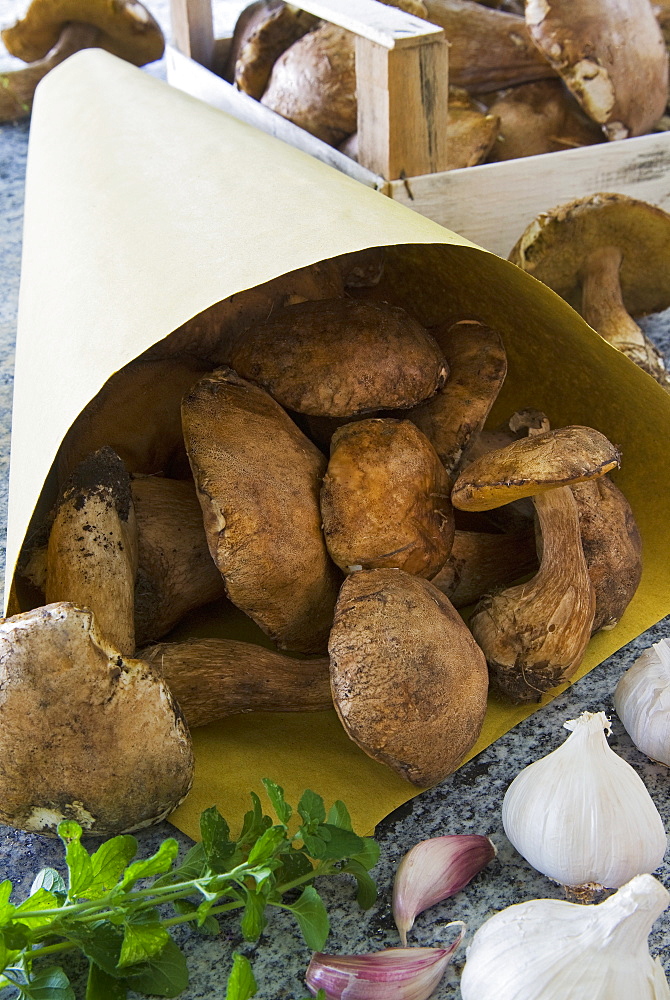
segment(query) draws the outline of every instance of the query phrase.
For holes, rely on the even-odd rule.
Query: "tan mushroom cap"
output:
[[[140,660],[123,657],[100,634],[91,612],[63,601],[0,621],[0,821],[28,831],[54,834],[60,820],[75,820],[89,833],[107,836],[138,829],[162,820],[185,798],[193,777],[193,756],[189,732],[178,707],[156,667]]]
[[[660,311],[670,306],[670,281],[668,269],[670,258],[670,215],[656,206],[620,194],[598,193],[543,213],[528,226],[510,253],[509,259],[550,287],[575,308],[581,312],[581,270],[588,256],[599,248],[615,246],[623,252],[619,276],[624,303],[630,315],[637,316]]]
[[[100,33],[96,46],[139,66],[160,59],[164,50],[164,38],[159,24],[138,0],[33,0],[24,17],[11,27],[2,31],[2,39],[11,54],[27,62],[33,62],[43,58],[57,43],[65,24],[75,22],[93,25]]]
[[[241,11],[235,26],[227,63],[226,78],[235,84],[238,89],[257,99],[261,97],[266,87],[276,59],[297,40],[318,23],[318,19],[311,15],[279,0],[258,0]]]
[[[668,58],[662,33],[649,0],[556,0],[526,0],[525,18],[533,40],[549,63],[560,75],[591,118],[602,126],[609,140],[645,134],[663,114],[668,95]]]
[[[619,452],[603,434],[590,427],[571,425],[517,440],[504,448],[490,452],[473,461],[457,479],[452,492],[452,504],[460,509],[474,511],[489,510],[522,498],[535,495],[558,487],[595,479],[618,467],[620,459]]]

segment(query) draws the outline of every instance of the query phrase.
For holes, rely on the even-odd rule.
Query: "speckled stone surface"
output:
[[[327,949],[334,952],[360,952],[399,945],[390,910],[390,888],[399,858],[418,840],[447,833],[484,833],[492,836],[499,856],[461,893],[417,917],[410,944],[441,946],[454,932],[446,926],[452,920],[464,920],[469,928],[466,943],[485,918],[507,905],[536,897],[563,897],[562,889],[530,868],[513,849],[502,832],[500,810],[505,789],[523,766],[558,747],[567,736],[561,725],[584,710],[613,712],[612,695],[619,677],[645,647],[670,633],[668,619],[646,632],[434,789],[419,796],[383,821],[377,831],[383,854],[375,873],[380,887],[379,903],[365,914],[356,907],[353,886],[345,876],[322,888],[333,926]],[[307,994],[303,977],[310,955],[289,915],[273,910],[268,929],[257,946],[244,945],[233,921],[222,921],[221,937],[205,938],[184,929],[175,932],[187,952],[192,984],[182,995],[183,1000],[221,998],[232,950],[239,948],[252,957],[263,1000],[298,1000]],[[0,522],[5,525],[14,342],[20,267],[23,190],[29,123],[0,126],[0,269],[2,294],[0,301]],[[35,872],[47,865],[63,869],[60,843],[0,826],[0,878],[12,878],[19,899],[28,892]],[[634,747],[614,714],[610,743],[642,776],[667,826],[670,830],[670,776],[666,768],[650,763]],[[137,835],[142,856],[151,853],[165,836],[176,836],[185,852],[191,841],[166,823]],[[670,359],[670,312],[643,320],[643,327]],[[458,982],[465,955],[463,946],[434,996],[440,1000],[460,1000]],[[670,973],[670,910],[656,924],[650,942]],[[0,0],[0,21],[6,23],[23,10],[23,0]],[[156,0],[148,5],[169,34],[168,0]],[[84,996],[84,967],[76,961],[68,967],[79,998]],[[669,861],[656,874],[670,887]],[[163,76],[162,64],[155,64],[150,71]],[[0,69],[13,62],[0,54]]]

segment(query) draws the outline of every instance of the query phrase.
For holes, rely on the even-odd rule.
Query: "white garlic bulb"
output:
[[[461,981],[462,1000],[623,1000],[669,1000],[670,989],[659,961],[649,954],[647,940],[653,922],[670,903],[669,892],[652,875],[639,875],[599,905],[584,905],[563,900],[541,899],[513,905],[491,917],[477,931],[467,952],[467,959]]]
[[[634,769],[610,748],[604,735],[609,726],[605,713],[585,713],[577,719],[564,724],[572,733],[561,747],[522,770],[508,788],[503,801],[502,820],[506,835],[516,849],[534,868],[563,885],[575,888],[620,887],[636,875],[653,871],[661,864],[667,844],[663,822],[643,782]]]
[[[614,702],[617,713],[636,747],[655,761],[670,766],[670,641],[662,639],[643,652],[621,678],[616,688]]]

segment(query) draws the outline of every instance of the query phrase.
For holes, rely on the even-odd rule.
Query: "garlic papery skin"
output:
[[[614,702],[617,713],[625,729],[638,749],[655,761],[670,767],[670,641],[662,639],[642,653],[620,679],[614,694]]]
[[[659,961],[649,954],[647,940],[653,922],[670,903],[670,894],[652,875],[639,875],[602,903],[588,906],[563,900],[540,899],[513,905],[489,918],[477,931],[467,952],[467,958],[461,981],[462,1000],[669,1000],[670,989]]]
[[[462,834],[437,837],[419,842],[404,855],[398,867],[394,881],[392,906],[394,919],[404,946],[407,942],[407,933],[414,924],[415,917],[429,907],[457,893],[487,864],[496,856],[497,850],[487,836]]]
[[[460,926],[460,932],[454,943],[447,948],[404,948],[392,949],[360,955],[338,955],[315,953],[310,962],[306,975],[306,984],[314,996],[322,988],[328,1000],[427,1000],[432,994],[443,976],[449,962],[464,936],[465,926],[461,921],[446,926]]]
[[[636,875],[653,871],[661,864],[667,844],[663,822],[643,782],[634,769],[610,748],[604,735],[609,726],[605,713],[584,712],[578,719],[564,724],[573,731],[563,745],[553,752],[522,770],[508,788],[503,801],[502,820],[506,835],[518,852],[538,871],[567,887],[618,888]]]

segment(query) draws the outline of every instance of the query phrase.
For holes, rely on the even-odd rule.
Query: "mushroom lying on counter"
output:
[[[670,280],[667,263],[670,259],[670,215],[656,206],[618,194],[598,193],[541,214],[528,226],[510,253],[509,259],[550,287],[570,303],[598,333],[670,391],[670,377],[660,352],[644,334],[632,317],[661,311],[670,306]]]

